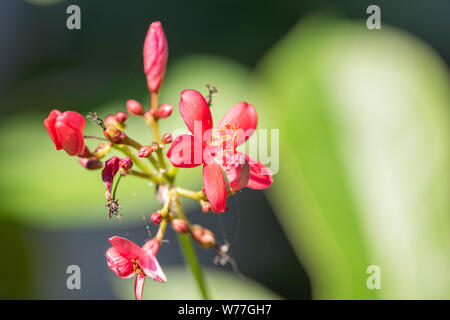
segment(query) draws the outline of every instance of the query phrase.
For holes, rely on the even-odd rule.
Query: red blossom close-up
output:
[[[302,317],[306,309],[335,310],[335,300],[357,300],[343,305],[351,307],[359,300],[450,300],[450,99],[449,0],[436,0],[431,3],[421,0],[373,2],[344,0],[296,1],[210,1],[4,0],[0,2],[0,109],[0,196],[0,241],[3,247],[0,268],[0,300],[109,300],[114,305],[96,309],[102,312],[124,310],[131,316],[144,307],[149,317],[279,319],[285,313]],[[120,308],[115,300],[129,300],[130,307]],[[323,300],[312,304],[302,300]]]

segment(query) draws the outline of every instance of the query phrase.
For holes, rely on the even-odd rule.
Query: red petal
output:
[[[265,189],[269,187],[273,182],[272,176],[272,172],[264,165],[255,159],[249,156],[250,155],[245,155],[247,160],[250,164],[250,176],[247,187],[253,189]]]
[[[67,111],[62,114],[63,121],[64,121],[72,126],[76,129],[82,131],[84,130],[85,125],[86,121],[84,117],[80,113],[72,111]],[[62,119],[57,119],[60,120]]]
[[[249,182],[250,174],[250,166],[248,162],[245,158],[245,155],[241,153],[236,153],[232,159],[231,163],[224,168],[227,176],[228,183],[232,189],[237,190],[247,187]]]
[[[110,238],[109,239],[109,240],[112,245],[117,251],[119,253],[126,258],[130,260],[132,259],[136,259],[140,256],[145,254],[145,251],[140,247],[133,242],[127,239],[120,237],[115,236]]]
[[[145,280],[145,276],[138,274],[135,280],[135,294],[136,300],[142,300],[142,296]]]
[[[107,161],[106,161],[104,169],[102,171],[102,179],[105,186],[107,190],[106,193],[106,197],[109,201],[110,197],[110,194],[112,187],[114,177],[117,173],[120,168],[120,158],[113,156],[112,158]]]
[[[81,154],[84,149],[84,141],[80,134],[70,126],[63,122],[57,121],[55,127],[58,139],[61,141],[62,148],[70,155],[73,156]]]
[[[212,123],[212,116],[208,105],[202,94],[197,91],[190,89],[187,90],[184,90],[181,94],[181,98],[179,106],[181,115],[185,123],[188,128],[194,135],[200,141],[208,141],[211,135]],[[207,137],[205,134],[206,131]]]
[[[224,128],[228,125],[239,130],[237,134],[238,134],[238,145],[239,145],[246,141],[255,130],[257,125],[257,114],[256,110],[253,105],[249,104],[245,102],[241,102],[230,108],[224,116],[220,122],[218,128],[220,129]]]
[[[144,68],[144,73],[146,74],[148,86],[151,92],[156,92],[158,91],[163,79],[166,67],[168,56],[168,49],[167,40],[161,24],[158,20],[151,24],[145,39],[143,50]]]
[[[78,155],[82,154],[85,148],[84,137],[85,120],[83,116],[77,112],[67,111],[57,117],[55,125],[55,129],[58,139],[61,143],[63,149],[71,156]]]
[[[167,153],[167,156],[172,164],[177,167],[191,168],[198,166],[202,163],[202,154],[203,150],[201,142],[200,142],[191,135],[181,135],[176,137]]]
[[[141,256],[139,259],[139,264],[144,271],[146,275],[158,282],[166,282],[167,280],[166,276],[163,271],[156,257],[148,252],[146,252],[146,254]]]
[[[206,164],[203,168],[203,178],[205,193],[208,199],[211,204],[213,209],[216,213],[220,213],[226,211],[226,205],[227,191],[225,181],[220,165],[216,164]]]
[[[152,255],[156,255],[157,251],[158,252],[160,245],[159,241],[157,239],[153,238],[145,243],[142,247],[143,250],[152,254]]]
[[[62,149],[62,145],[60,141],[57,136],[55,126],[57,117],[61,115],[62,114],[59,110],[53,109],[50,113],[46,119],[44,120],[44,124],[52,140],[55,145],[57,150],[58,150]]]
[[[107,250],[106,254],[107,260],[107,264],[110,269],[120,277],[125,278],[131,278],[134,274],[133,263],[128,259],[119,253],[116,248],[112,247]]]

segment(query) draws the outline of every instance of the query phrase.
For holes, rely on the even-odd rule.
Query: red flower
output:
[[[141,300],[146,275],[147,276],[159,282],[166,282],[167,280],[165,275],[155,256],[159,248],[159,242],[152,240],[148,241],[142,248],[125,238],[115,236],[109,239],[112,247],[107,250],[106,254],[108,267],[121,278],[130,278],[136,275],[135,284],[135,295],[137,300]]]
[[[181,93],[180,108],[181,115],[192,135],[181,135],[175,139],[167,153],[168,158],[175,167],[194,167],[203,164],[203,173],[204,191],[215,212],[219,213],[225,211],[227,194],[226,185],[222,170],[226,173],[228,183],[232,189],[237,190],[247,187],[254,189],[265,189],[273,183],[272,174],[269,169],[255,159],[246,154],[237,152],[236,147],[245,142],[256,129],[257,121],[257,116],[255,108],[246,102],[242,102],[230,108],[220,122],[217,129],[212,130],[213,122],[209,107],[204,97],[198,92],[194,90],[186,90]]]
[[[84,134],[85,122],[84,117],[79,113],[71,111],[67,111],[63,113],[56,109],[51,111],[48,117],[44,120],[44,124],[57,150],[64,149],[70,156],[81,155],[85,152]]]
[[[165,72],[168,56],[168,49],[167,40],[164,31],[160,22],[156,21],[151,24],[145,39],[143,51],[144,67],[144,72],[147,78],[148,89],[152,92],[158,92],[162,82]]]

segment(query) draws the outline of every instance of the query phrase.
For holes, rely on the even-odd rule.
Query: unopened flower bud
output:
[[[167,40],[160,22],[156,21],[151,24],[145,39],[143,51],[144,68],[144,72],[147,78],[148,87],[151,92],[158,92],[164,76],[168,57],[168,49]]]
[[[163,142],[161,143],[168,144],[172,143],[173,139],[172,135],[169,133],[165,133],[167,134],[164,134],[161,141]]]
[[[159,148],[159,147],[158,143],[154,141],[153,143],[152,141],[151,147],[153,152],[156,152]]]
[[[123,112],[120,111],[115,114],[115,120],[119,123],[124,123],[128,118],[128,114],[124,112]]]
[[[106,150],[109,150],[110,146],[109,144],[104,143],[100,143],[94,151],[95,154],[102,153]]]
[[[143,115],[144,113],[142,105],[138,101],[130,99],[126,103],[126,105],[128,112],[134,115]]]
[[[79,161],[80,164],[87,169],[92,170],[103,168],[103,164],[98,158],[92,157],[94,158],[80,158]]]
[[[150,156],[153,151],[152,146],[144,146],[139,149],[139,151],[138,156],[141,157],[146,158]]]
[[[173,110],[173,106],[168,104],[161,104],[157,109],[155,115],[159,118],[165,118],[171,115],[171,114]]]
[[[119,164],[120,168],[121,168],[126,171],[132,168],[133,164],[133,163],[130,157],[125,157],[121,159],[120,160]]]
[[[151,217],[151,221],[155,224],[160,224],[162,220],[163,219],[161,214],[157,211],[157,212],[152,213]]]
[[[107,115],[104,120],[105,125],[108,126],[116,126],[118,125],[118,121],[116,119],[115,115]]]
[[[202,199],[201,204],[202,212],[206,212],[204,213],[211,211],[212,209],[211,204],[207,201],[203,201]]]
[[[215,247],[216,243],[214,235],[211,231],[199,225],[193,225],[191,228],[191,234],[193,239],[197,242],[204,247],[209,248]]]
[[[124,132],[116,127],[112,125],[108,125],[104,131],[104,134],[107,139],[111,142],[115,144],[122,144],[125,142],[126,138],[126,136]]]
[[[186,220],[182,219],[173,219],[172,222],[172,226],[174,230],[178,233],[185,233],[189,232],[189,226]]]

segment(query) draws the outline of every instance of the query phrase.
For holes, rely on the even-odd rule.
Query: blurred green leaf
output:
[[[10,219],[4,219],[0,217],[0,241],[2,244],[2,262],[0,265],[0,272],[2,275],[0,278],[0,299],[26,299],[31,297],[32,277],[33,273],[36,269],[32,262],[35,257],[32,249],[27,242],[27,235],[22,225]]]
[[[446,66],[429,47],[409,35],[386,26],[380,31],[367,30],[363,21],[345,22],[315,18],[302,23],[277,45],[261,63],[255,91],[268,120],[263,125],[280,129],[280,171],[269,194],[277,214],[311,279],[315,298],[338,299],[397,298],[450,298],[450,286],[450,154],[449,79]],[[366,285],[368,265],[381,266],[381,290],[369,290]]]
[[[17,116],[2,119],[0,130],[2,155],[0,159],[0,174],[2,178],[0,189],[4,211],[27,224],[39,225],[47,228],[68,226],[91,225],[114,226],[118,223],[136,222],[159,207],[154,195],[155,186],[142,179],[127,176],[119,185],[118,194],[123,215],[122,222],[115,219],[107,222],[104,195],[105,190],[101,178],[101,171],[87,171],[78,164],[78,158],[70,157],[63,151],[56,151],[42,123],[47,114],[42,114],[41,119],[21,114]],[[228,108],[242,99],[243,86],[248,74],[248,70],[234,62],[221,58],[201,56],[189,57],[174,63],[170,68],[163,87],[160,102],[174,104],[174,111],[172,116],[160,122],[162,133],[171,132],[177,134],[187,129],[178,112],[179,95],[183,89],[194,88],[206,94],[205,84],[209,83],[217,85],[219,92],[214,99],[213,112],[216,124]],[[151,131],[139,117],[129,117],[127,134],[144,144],[150,144],[152,140]],[[180,170],[176,182],[181,186],[198,191],[202,185],[201,172],[200,168]],[[114,101],[92,109],[102,116],[124,109],[126,100],[133,97],[124,97],[123,101]],[[102,136],[101,130],[88,121],[86,125],[86,135]],[[98,141],[88,140],[88,146],[94,150]],[[182,199],[187,206],[198,205],[195,201]],[[148,97],[139,100],[143,103],[148,103]],[[60,109],[77,110],[75,106]],[[121,155],[115,152],[105,158],[108,159],[112,154]]]
[[[212,299],[221,300],[259,300],[280,299],[280,297],[254,281],[246,278],[242,278],[230,272],[222,271],[215,269],[204,269]],[[182,267],[171,267],[164,268],[168,281],[164,284],[147,279],[145,284],[143,298],[145,300],[197,300],[201,299],[198,289],[193,279],[190,271]],[[112,274],[116,294],[123,299],[134,299],[134,280],[125,279],[121,279]]]

